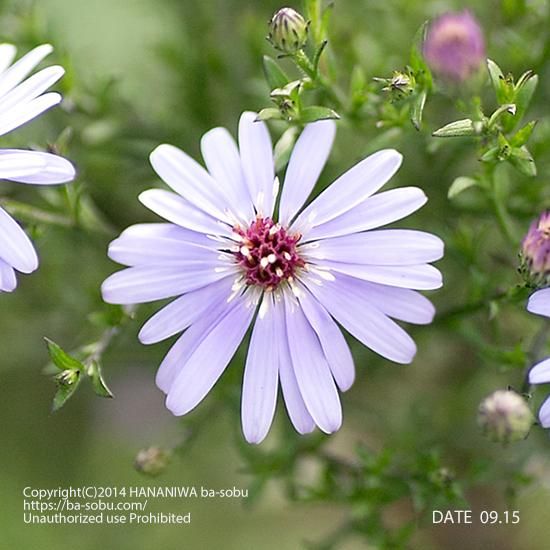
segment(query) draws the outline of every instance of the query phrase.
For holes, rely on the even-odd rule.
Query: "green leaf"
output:
[[[357,108],[364,104],[367,96],[366,92],[367,86],[367,82],[365,73],[362,67],[358,65],[355,65],[351,73],[349,89],[349,96],[354,107]]]
[[[528,10],[526,0],[502,0],[502,10],[507,22],[512,23],[516,21],[525,16]]]
[[[431,72],[422,55],[422,49],[427,31],[429,22],[425,21],[417,31],[413,39],[413,45],[410,54],[410,68],[412,71],[416,80],[428,91],[432,89],[433,83]]]
[[[51,360],[56,367],[61,371],[70,370],[75,370],[79,371],[84,369],[84,365],[79,361],[68,354],[57,344],[48,338],[43,338],[46,342]]]
[[[474,136],[478,134],[475,127],[474,122],[470,119],[462,119],[450,123],[435,131],[432,135],[435,137],[455,137]]]
[[[122,325],[133,317],[131,315],[123,306],[117,305],[105,304],[102,310],[93,312],[87,316],[91,323],[101,328],[113,327],[117,327]]]
[[[361,94],[364,94],[366,85],[367,85],[367,80],[364,69],[359,65],[355,65],[351,73],[349,91],[350,95],[353,96]]]
[[[52,412],[56,411],[63,407],[69,398],[74,394],[80,383],[81,379],[80,371],[70,370],[66,370],[56,376],[55,378],[58,388],[53,399]]]
[[[516,147],[512,148],[508,160],[519,172],[527,176],[532,177],[537,175],[536,165],[532,156],[528,149],[524,146],[518,148]]]
[[[320,43],[323,39],[323,33],[324,29],[323,20],[323,12],[321,0],[305,0],[305,7],[306,19],[310,21],[310,32],[315,44]]]
[[[257,121],[276,120],[284,120],[284,117],[278,108],[263,108],[258,114],[255,120]]]
[[[499,151],[500,151],[499,147],[496,146],[491,148],[484,152],[484,154],[480,157],[480,161],[489,163],[492,162],[497,162],[499,159]]]
[[[507,89],[506,80],[499,66],[495,62],[490,59],[487,59],[487,64],[488,70],[493,87],[499,104],[503,104],[508,102],[508,96]]]
[[[523,127],[519,130],[516,133],[510,140],[510,144],[516,147],[520,147],[526,144],[530,137],[538,121],[535,120],[528,123]]]
[[[488,130],[492,130],[496,123],[500,118],[504,116],[504,125],[509,124],[510,120],[510,116],[513,117],[517,114],[517,106],[512,103],[505,103],[497,108],[493,114],[490,117],[487,123]],[[514,120],[512,120],[512,124],[515,124]]]
[[[328,30],[330,22],[330,18],[332,15],[334,7],[334,2],[329,2],[326,6],[322,11],[321,23],[321,27],[318,42],[325,41],[328,34]]]
[[[461,177],[456,178],[451,185],[448,192],[448,199],[453,199],[454,198],[467,189],[471,187],[479,184],[478,180],[470,177]]]
[[[271,98],[287,98],[296,99],[298,95],[303,84],[303,80],[295,80],[288,83],[282,87],[273,89],[270,95]]]
[[[90,378],[94,390],[96,394],[102,397],[111,398],[114,396],[106,384],[102,374],[101,365],[96,361],[92,361],[88,368],[87,373]]]
[[[517,106],[516,120],[519,122],[526,112],[529,106],[538,83],[538,76],[530,71],[521,76],[516,86],[515,102]]]
[[[279,88],[283,88],[290,80],[286,74],[276,61],[272,58],[266,55],[263,58],[263,67],[265,76],[268,83],[271,89]]]
[[[500,308],[498,301],[494,300],[491,300],[489,304],[489,312],[488,319],[492,321],[496,318],[499,312]]]
[[[321,106],[312,106],[303,109],[300,114],[300,121],[304,123],[308,123],[313,122],[320,120],[335,119],[339,119],[340,117],[335,111],[329,108]]]
[[[511,152],[511,148],[510,144],[506,138],[502,133],[499,133],[498,138],[498,147],[499,145],[498,158],[500,160],[506,160],[510,156]]]
[[[318,72],[321,56],[326,47],[328,43],[328,41],[327,40],[323,40],[317,49],[313,58],[313,62],[312,62],[315,73],[317,73]]]
[[[425,104],[427,97],[427,90],[423,89],[413,98],[412,103],[410,115],[411,121],[414,127],[418,130],[421,128],[423,112]]]

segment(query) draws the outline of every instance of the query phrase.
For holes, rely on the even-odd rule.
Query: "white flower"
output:
[[[49,45],[42,45],[34,49],[16,62],[12,64],[16,51],[15,47],[9,44],[0,44],[0,137],[28,122],[61,101],[60,93],[43,93],[64,75],[64,69],[59,66],[48,67],[26,79],[27,75],[54,49]],[[28,184],[45,185],[65,183],[75,178],[75,172],[73,165],[62,157],[42,152],[12,149],[0,149],[0,179],[8,180]],[[38,257],[31,242],[23,230],[11,216],[0,207],[0,291],[13,291],[17,284],[15,271],[30,273],[38,268]]]

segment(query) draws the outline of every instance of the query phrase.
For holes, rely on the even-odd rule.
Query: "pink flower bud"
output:
[[[423,51],[426,61],[434,73],[443,78],[457,83],[465,81],[477,71],[485,60],[485,44],[482,30],[476,19],[468,10],[461,12],[449,12],[437,18],[430,24],[424,44]]]
[[[548,275],[550,275],[550,212],[544,212],[539,218],[532,223],[527,233],[522,242],[521,258],[522,260],[521,270],[528,283],[538,287],[547,285]]]

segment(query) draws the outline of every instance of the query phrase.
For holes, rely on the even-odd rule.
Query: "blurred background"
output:
[[[525,441],[504,447],[486,440],[475,423],[478,403],[497,388],[521,388],[526,351],[541,323],[518,304],[492,305],[491,296],[518,284],[517,255],[500,236],[491,215],[475,194],[451,204],[446,195],[453,178],[474,172],[478,160],[470,142],[439,143],[429,134],[444,123],[461,117],[456,105],[462,91],[448,90],[429,99],[421,133],[410,126],[377,129],[375,117],[366,116],[357,124],[340,123],[335,148],[320,181],[321,188],[370,151],[389,145],[405,153],[404,166],[389,186],[422,186],[431,201],[402,225],[428,230],[446,239],[447,257],[437,265],[445,274],[445,288],[430,295],[441,315],[431,327],[407,327],[420,348],[413,365],[398,366],[380,358],[349,338],[357,365],[357,382],[342,398],[345,418],[342,430],[328,439],[317,434],[303,440],[293,434],[281,402],[271,434],[259,450],[243,444],[239,422],[239,399],[244,353],[241,349],[215,389],[187,419],[174,418],[164,407],[162,395],[153,382],[156,370],[171,341],[145,348],[136,341],[140,325],[159,305],[139,307],[103,357],[104,376],[116,398],[100,399],[85,383],[58,413],[50,413],[55,384],[41,372],[48,361],[44,335],[71,351],[101,336],[93,317],[104,311],[99,294],[100,283],[118,267],[104,256],[108,242],[127,225],[156,218],[136,201],[139,192],[159,183],[148,163],[148,154],[159,142],[173,143],[199,159],[199,137],[213,126],[226,126],[234,135],[241,110],[269,107],[269,90],[262,74],[262,55],[275,55],[266,39],[268,19],[282,5],[270,0],[92,0],[42,0],[38,2],[0,1],[1,40],[16,43],[21,54],[41,42],[51,42],[57,49],[47,63],[61,63],[68,71],[58,88],[65,96],[64,105],[1,140],[4,146],[41,147],[54,144],[79,167],[78,188],[87,202],[92,220],[69,230],[64,225],[24,223],[34,238],[42,262],[38,273],[20,277],[17,292],[0,296],[0,418],[2,438],[0,458],[0,546],[7,548],[72,549],[206,548],[291,550],[332,541],[341,549],[378,548],[540,550],[549,548],[550,440],[542,429],[536,427]],[[352,68],[359,64],[368,78],[389,76],[407,63],[413,37],[424,21],[446,11],[471,7],[485,29],[488,56],[516,75],[534,68],[541,78],[528,119],[540,119],[532,149],[540,175],[531,179],[510,171],[513,202],[510,206],[518,231],[526,231],[532,218],[550,204],[550,33],[548,0],[490,0],[486,2],[337,0],[334,5],[329,38],[338,83],[346,90]],[[23,524],[23,487],[130,486],[166,485],[251,488],[249,500],[157,500],[149,511],[193,513],[191,526],[40,526]],[[518,525],[432,526],[430,509],[520,510]],[[147,479],[132,467],[137,451],[152,444],[177,449],[173,461],[160,478]],[[0,195],[49,211],[62,210],[63,191],[42,191],[2,181]],[[362,459],[362,491],[348,491],[342,465]],[[495,104],[487,84],[480,90],[491,109]],[[271,128],[275,137],[286,128],[276,123]],[[545,393],[543,387],[533,398],[538,404]],[[355,531],[340,536],[355,521]]]

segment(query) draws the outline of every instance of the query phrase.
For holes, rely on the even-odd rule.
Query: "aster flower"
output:
[[[274,416],[279,382],[290,419],[299,433],[311,432],[316,425],[327,434],[341,427],[342,413],[337,387],[345,392],[354,382],[354,360],[337,322],[373,351],[397,363],[411,363],[417,349],[412,339],[393,319],[419,324],[431,323],[435,311],[430,301],[415,290],[435,289],[442,285],[441,273],[429,263],[442,257],[443,241],[428,233],[401,229],[371,230],[405,217],[419,208],[428,200],[420,188],[407,187],[374,194],[396,173],[403,158],[394,150],[382,150],[357,163],[303,209],[328,157],[336,131],[334,121],[320,121],[307,125],[296,143],[286,171],[277,217],[273,216],[279,184],[275,176],[271,139],[264,123],[255,121],[256,113],[245,112],[239,122],[239,149],[226,129],[215,128],[202,137],[201,148],[207,171],[183,152],[170,145],[161,145],[150,155],[154,170],[176,193],[158,189],[147,190],[138,197],[143,204],[170,223],[138,224],[127,229],[109,246],[109,258],[129,267],[110,276],[102,285],[103,300],[117,304],[135,304],[179,296],[148,320],[138,335],[143,344],[153,344],[185,330],[163,360],[156,377],[157,386],[167,395],[166,405],[176,416],[188,413],[206,396],[226,367],[249,327],[253,325],[244,374],[242,394],[242,428],[248,442],[259,443],[266,436]]]
[[[431,69],[443,78],[459,83],[465,81],[475,73],[485,61],[485,44],[482,30],[474,15],[466,10],[461,12],[452,12],[446,13],[437,18],[430,24],[423,47],[424,56]]]
[[[533,293],[528,301],[527,309],[531,312],[545,317],[550,318],[550,288],[544,288]],[[550,383],[550,357],[534,365],[530,370],[528,375],[529,383],[534,385],[541,384]],[[541,425],[545,428],[550,428],[550,395],[544,402],[540,408],[538,414]]]
[[[16,51],[15,47],[9,44],[0,44],[0,135],[4,135],[28,122],[61,101],[61,96],[57,93],[44,93],[48,88],[62,77],[64,70],[59,66],[52,66],[42,70],[25,80],[26,76],[54,49],[49,45],[39,46],[12,64]],[[12,149],[0,149],[0,179],[29,184],[42,185],[65,183],[72,180],[76,174],[72,164],[64,158],[49,153]],[[0,291],[11,292],[17,287],[16,272],[29,273],[38,268],[38,258],[32,243],[17,222],[4,210],[0,206]]]

